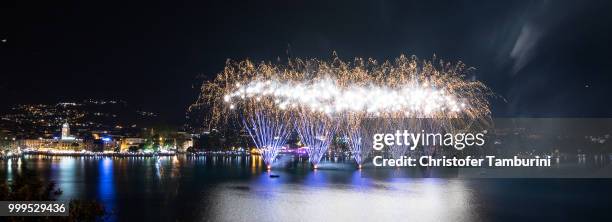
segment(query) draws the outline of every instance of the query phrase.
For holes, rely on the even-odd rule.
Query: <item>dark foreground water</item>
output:
[[[1,160],[0,179],[9,180],[26,169],[34,171],[45,180],[55,181],[64,192],[59,199],[97,199],[114,212],[108,220],[133,221],[493,221],[540,221],[610,221],[612,217],[612,179],[501,179],[367,178],[349,162],[323,164],[327,169],[311,170],[306,162],[290,158],[279,161],[285,167],[273,169],[271,173],[281,176],[273,179],[264,171],[260,158],[195,156],[116,158],[106,157],[62,157],[28,156],[19,159]]]

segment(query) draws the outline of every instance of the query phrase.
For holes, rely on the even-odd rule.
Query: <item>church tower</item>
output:
[[[62,125],[61,133],[61,137],[64,141],[64,139],[68,139],[70,136],[70,131],[69,124],[67,122]]]

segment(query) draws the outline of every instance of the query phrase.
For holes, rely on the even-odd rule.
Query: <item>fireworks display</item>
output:
[[[329,61],[322,61],[315,59],[291,59],[284,65],[265,63],[255,64],[248,60],[237,62],[228,61],[224,70],[212,81],[204,84],[202,94],[198,102],[208,104],[212,109],[212,123],[227,118],[227,113],[236,113],[240,115],[257,148],[269,156],[263,155],[268,167],[276,156],[277,150],[282,146],[293,129],[297,130],[301,140],[308,148],[310,160],[315,167],[331,143],[334,136],[347,136],[348,144],[357,163],[361,165],[372,149],[365,135],[370,131],[379,130],[385,131],[388,127],[423,128],[451,131],[472,123],[487,120],[490,116],[489,104],[487,98],[492,93],[482,82],[467,80],[465,76],[468,70],[463,63],[446,63],[437,59],[421,61],[414,57],[401,56],[390,62],[379,63],[372,59],[366,60],[357,58],[352,62],[345,62],[335,56]],[[405,149],[390,147],[393,156],[404,155]],[[372,123],[371,118],[386,119],[386,123]],[[429,119],[426,124],[420,123],[419,119]]]
[[[296,120],[296,130],[298,133],[302,142],[309,148],[307,150],[310,162],[312,163],[314,168],[317,168],[317,165],[331,144],[335,135],[337,129],[339,125],[337,119],[323,114],[306,110],[302,110]]]
[[[347,143],[356,162],[360,168],[364,163],[366,159],[369,155],[373,148],[373,142],[370,138],[376,133],[386,130],[384,126],[379,119],[375,118],[365,118],[365,113],[356,113],[353,115],[346,115],[345,117],[344,134],[348,139]]]
[[[295,83],[291,82],[281,83],[276,80],[254,81],[238,86],[234,92],[224,96],[224,101],[233,106],[233,101],[253,97],[258,100],[268,96],[273,98],[277,108],[284,110],[290,108],[306,108],[314,112],[320,112],[328,114],[341,113],[350,111],[355,112],[363,111],[374,114],[402,112],[406,117],[422,117],[445,116],[452,117],[466,107],[466,103],[459,101],[454,95],[446,93],[444,89],[438,89],[425,83],[420,84],[413,82],[408,85],[402,86],[392,89],[382,86],[371,85],[367,86],[350,85],[344,87],[338,86],[338,79],[325,78],[306,83]]]
[[[243,123],[246,129],[256,146],[260,151],[261,154],[268,169],[270,169],[273,161],[278,154],[281,148],[286,142],[290,134],[290,117],[284,116],[287,114],[275,112],[273,109],[265,109],[265,105],[264,107],[252,109],[250,114],[244,116]]]

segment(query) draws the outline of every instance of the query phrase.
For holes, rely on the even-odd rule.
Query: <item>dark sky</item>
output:
[[[608,1],[337,1],[264,1],[227,1],[180,3],[173,1],[165,3],[111,3],[107,1],[3,1],[0,17],[0,101],[4,108],[16,103],[52,102],[93,98],[118,98],[158,113],[171,122],[182,123],[185,109],[197,96],[200,80],[197,75],[212,76],[222,69],[226,59],[274,60],[278,57],[286,58],[288,48],[292,57],[329,57],[334,49],[342,59],[350,59],[356,56],[391,59],[403,53],[429,59],[435,54],[444,60],[464,62],[478,69],[473,73],[507,101],[492,100],[494,116],[611,117],[612,78],[609,71],[612,34],[612,3]]]

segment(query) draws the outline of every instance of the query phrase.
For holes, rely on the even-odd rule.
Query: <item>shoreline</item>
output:
[[[141,152],[140,153],[124,152],[102,152],[80,151],[67,151],[49,150],[44,151],[23,151],[19,153],[14,153],[9,156],[4,156],[0,157],[0,159],[7,159],[18,158],[22,156],[31,155],[56,156],[62,156],[85,157],[95,157],[99,156],[104,157],[144,157],[167,156],[176,156],[180,155],[197,156],[213,156],[217,155],[230,156],[251,156],[251,154],[228,154],[224,153],[204,152],[193,153],[191,152],[176,152],[172,151],[162,152],[149,152],[145,153]]]

